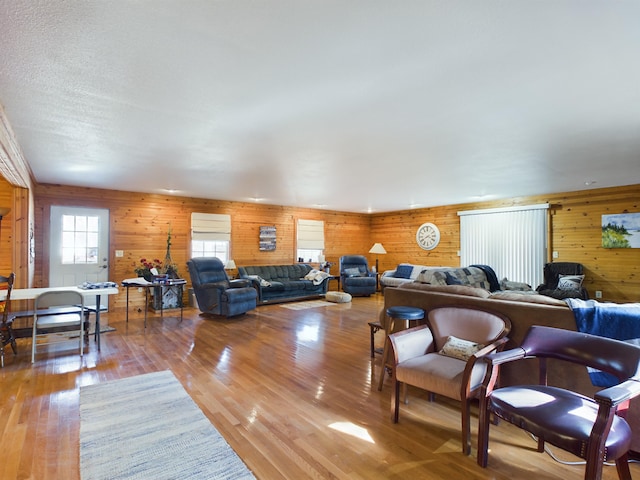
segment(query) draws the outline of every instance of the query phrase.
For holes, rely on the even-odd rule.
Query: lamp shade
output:
[[[382,244],[380,243],[375,243],[371,249],[370,248],[369,253],[380,254],[385,254],[387,253]]]
[[[235,261],[232,259],[231,259],[227,261],[224,268],[228,270],[237,269]]]

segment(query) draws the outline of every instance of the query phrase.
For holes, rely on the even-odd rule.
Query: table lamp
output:
[[[236,269],[237,267],[235,262],[233,259],[229,259],[231,260],[228,260],[224,267],[224,269],[229,271],[228,274],[229,277],[233,278],[231,272],[231,271]]]
[[[378,256],[380,254],[385,254],[387,253],[382,244],[380,243],[375,243],[371,249],[370,248],[369,253],[373,253],[376,254],[376,262],[375,269],[376,273],[379,273]]]

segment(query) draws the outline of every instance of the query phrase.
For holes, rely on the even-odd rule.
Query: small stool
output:
[[[386,332],[382,361],[381,372],[379,380],[378,390],[381,391],[384,379],[384,375],[387,364],[391,346],[388,336],[389,334],[394,332],[395,326],[395,322],[398,320],[405,320],[404,330],[408,328],[411,321],[416,321],[424,319],[425,314],[424,310],[416,307],[400,306],[394,306],[387,308],[386,313],[387,317],[389,317],[388,329]]]

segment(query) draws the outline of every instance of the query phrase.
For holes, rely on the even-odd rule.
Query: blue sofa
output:
[[[323,296],[327,293],[330,276],[323,272],[319,272],[307,264],[294,264],[290,265],[244,266],[238,268],[239,276],[242,279],[250,280],[258,295],[258,303],[271,303],[313,297]]]

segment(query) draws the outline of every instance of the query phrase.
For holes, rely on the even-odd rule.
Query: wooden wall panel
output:
[[[2,219],[0,226],[0,274],[5,275],[11,272],[13,268],[13,240],[14,235],[13,228],[13,220],[15,216],[13,205],[14,192],[15,188],[8,182],[0,176],[0,207],[9,207],[13,210]]]
[[[81,206],[110,209],[110,279],[117,282],[135,276],[134,267],[142,257],[164,260],[169,226],[172,233],[171,253],[181,275],[188,279],[186,262],[190,256],[190,218],[192,212],[231,214],[232,218],[231,255],[237,265],[262,265],[289,264],[295,262],[295,226],[298,218],[321,220],[325,221],[326,259],[336,263],[341,255],[352,253],[366,254],[371,246],[370,217],[364,214],[355,214],[290,207],[180,197],[52,185],[39,185],[35,187],[37,264],[34,286],[45,286],[48,281],[48,241],[46,237],[50,207],[54,205]],[[259,226],[276,226],[276,251],[259,251]],[[110,299],[114,308],[124,307],[125,300],[123,292],[116,298]],[[123,258],[115,258],[115,250],[124,250]],[[139,302],[132,288],[132,302]]]
[[[372,215],[371,228],[375,241],[382,243],[389,254],[380,257],[380,269],[390,269],[402,261],[426,265],[459,265],[459,219],[456,212],[465,210],[504,207],[543,203],[548,203],[552,206],[551,211],[549,257],[553,251],[559,252],[557,261],[581,262],[586,270],[585,284],[593,299],[596,289],[603,292],[603,300],[619,302],[640,302],[640,249],[604,249],[601,244],[601,218],[603,214],[640,213],[640,184],[631,186],[514,198],[497,201],[464,204]],[[420,224],[427,221],[435,223],[441,230],[441,242],[437,248],[429,252],[421,250],[415,241],[415,233]]]
[[[185,263],[189,255],[189,228],[191,211],[232,214],[232,256],[238,265],[291,263],[295,257],[295,225],[298,218],[323,220],[325,225],[327,261],[337,262],[343,254],[366,254],[371,264],[375,264],[375,256],[367,253],[375,241],[382,243],[388,253],[378,257],[381,271],[393,268],[402,261],[426,265],[459,266],[459,211],[550,202],[551,230],[549,252],[558,251],[558,261],[575,261],[583,263],[586,269],[585,284],[593,298],[595,290],[603,291],[603,300],[622,302],[640,302],[640,249],[604,249],[601,245],[601,218],[603,214],[640,212],[640,185],[514,198],[497,201],[464,204],[368,215],[269,205],[188,198],[49,185],[40,185],[35,188],[36,223],[36,286],[45,285],[48,277],[48,240],[43,236],[48,230],[48,213],[51,205],[78,205],[108,208],[111,215],[110,262],[112,279],[116,281],[133,276],[133,265],[141,256],[164,259],[168,226],[172,228],[172,257],[186,276]],[[431,252],[420,249],[415,240],[416,229],[426,221],[435,223],[441,231],[441,243]],[[277,249],[272,252],[260,252],[258,243],[260,225],[274,225],[277,230]],[[124,258],[114,258],[115,249],[124,250]],[[114,305],[123,306],[123,299],[117,298]],[[2,242],[6,239],[3,221]]]

